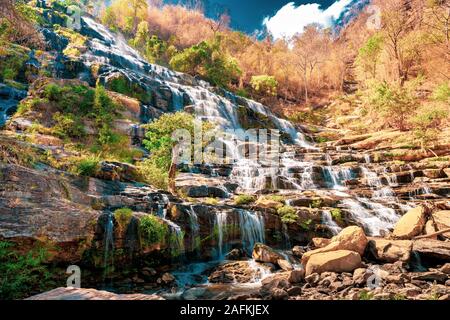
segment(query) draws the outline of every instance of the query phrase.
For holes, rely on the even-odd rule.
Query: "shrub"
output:
[[[435,103],[435,104],[426,105],[422,108],[419,111],[412,119],[411,121],[414,126],[414,133],[422,148],[423,149],[427,147],[431,142],[435,141],[441,131],[441,125],[444,120],[448,118],[449,114],[448,106],[443,105],[439,104]]]
[[[151,245],[160,243],[164,242],[168,233],[168,227],[161,220],[156,217],[151,215],[148,215],[143,217],[140,221],[139,229],[142,243],[145,245]]]
[[[44,291],[53,285],[50,272],[44,263],[48,256],[48,252],[42,248],[37,248],[25,253],[21,253],[17,252],[14,244],[10,242],[0,241],[0,299],[4,300],[15,299],[20,299],[26,297],[35,293]]]
[[[312,223],[313,222],[312,219],[309,219],[305,220],[301,222],[300,221],[300,225],[305,231],[309,231]]]
[[[166,190],[168,187],[168,174],[167,170],[162,169],[157,166],[151,159],[147,159],[139,164],[138,168],[140,173],[142,176],[144,181],[153,186],[159,189]]]
[[[252,87],[257,93],[275,96],[277,95],[278,81],[276,80],[274,76],[262,75],[258,75],[260,76],[252,76],[250,83]]]
[[[99,165],[100,159],[96,158],[91,157],[91,158],[82,159],[77,165],[76,169],[76,173],[83,176],[93,176],[97,173],[100,168],[100,163]]]
[[[296,223],[298,221],[298,217],[296,209],[290,206],[284,206],[279,208],[278,208],[277,212],[280,217],[282,222],[288,224]]]
[[[335,208],[331,210],[331,215],[336,222],[340,224],[344,223],[343,222],[342,212],[341,209],[337,208]]]
[[[432,99],[436,101],[443,102],[447,102],[450,98],[450,83],[443,83],[435,88],[432,94]]]
[[[252,203],[256,201],[256,199],[254,196],[250,195],[238,195],[235,199],[234,201],[236,205],[246,205]]]
[[[66,137],[75,138],[80,138],[85,135],[85,131],[84,127],[79,118],[70,113],[66,114],[61,114],[60,112],[56,112],[53,116],[53,120],[55,121],[55,125],[53,127],[53,133],[61,138],[68,138]]]
[[[114,217],[117,222],[122,229],[124,229],[129,224],[131,220],[133,215],[133,211],[131,209],[127,208],[122,208],[114,211]]]

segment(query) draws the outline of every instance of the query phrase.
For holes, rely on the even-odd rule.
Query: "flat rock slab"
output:
[[[116,294],[109,292],[105,291],[101,291],[93,289],[88,289],[68,287],[62,287],[25,299],[26,300],[165,300],[161,297],[156,295],[134,294]]]

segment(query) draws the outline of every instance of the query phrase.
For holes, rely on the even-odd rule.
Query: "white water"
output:
[[[334,221],[330,211],[329,210],[325,210],[323,211],[322,212],[322,224],[323,224],[328,227],[331,232],[332,230],[333,235],[336,235],[343,229]]]

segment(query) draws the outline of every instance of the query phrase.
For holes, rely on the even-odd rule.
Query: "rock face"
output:
[[[87,246],[94,236],[96,222],[100,213],[92,209],[93,199],[77,188],[67,178],[48,172],[42,172],[14,165],[0,164],[0,238],[29,244],[42,239],[49,241],[62,249],[54,252],[53,259],[61,259],[65,261],[78,261],[83,251],[82,243]]]
[[[356,269],[361,266],[361,256],[357,253],[352,251],[344,250],[337,250],[339,251],[327,252],[315,254],[308,260],[306,267],[306,276],[316,273],[320,274],[324,272],[352,272]]]
[[[256,244],[253,250],[252,256],[254,260],[258,262],[267,263],[278,264],[278,260],[284,260],[284,257],[280,254],[278,253],[268,246],[263,244]]]
[[[363,254],[367,245],[368,240],[362,228],[356,226],[352,226],[344,229],[336,236],[332,238],[330,244],[322,248],[321,248],[307,252],[302,256],[302,263],[305,267],[308,261],[312,256],[316,254],[334,251],[341,250],[345,250],[357,252],[360,256]]]
[[[437,226],[438,230],[438,231],[448,229],[450,228],[450,211],[440,211],[433,214],[433,218]],[[442,235],[442,236],[446,238],[446,239],[450,239],[450,232],[448,232]]]
[[[424,207],[420,206],[411,210],[402,217],[396,225],[393,232],[393,236],[398,239],[411,239],[416,236],[420,235],[426,224],[425,211]]]
[[[132,294],[126,294],[122,295],[109,292],[105,291],[100,291],[93,289],[89,289],[66,287],[68,288],[62,287],[25,299],[28,300],[165,300],[161,297],[156,295]]]
[[[447,242],[429,239],[423,239],[421,240],[417,240],[413,242],[412,250],[418,253],[422,256],[436,259],[448,262],[450,262],[450,242]]]
[[[390,262],[403,261],[409,261],[411,255],[412,245],[412,241],[402,240],[395,241],[393,240],[378,239],[372,238],[368,244],[367,251],[378,261],[392,263]]]

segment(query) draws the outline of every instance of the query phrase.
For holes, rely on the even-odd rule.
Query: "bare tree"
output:
[[[323,30],[322,30],[316,25],[311,25],[306,27],[303,33],[296,36],[294,40],[294,52],[296,56],[295,62],[300,72],[303,79],[305,103],[308,104],[309,98],[309,83],[313,73],[319,65],[323,61],[328,43],[328,38]]]

